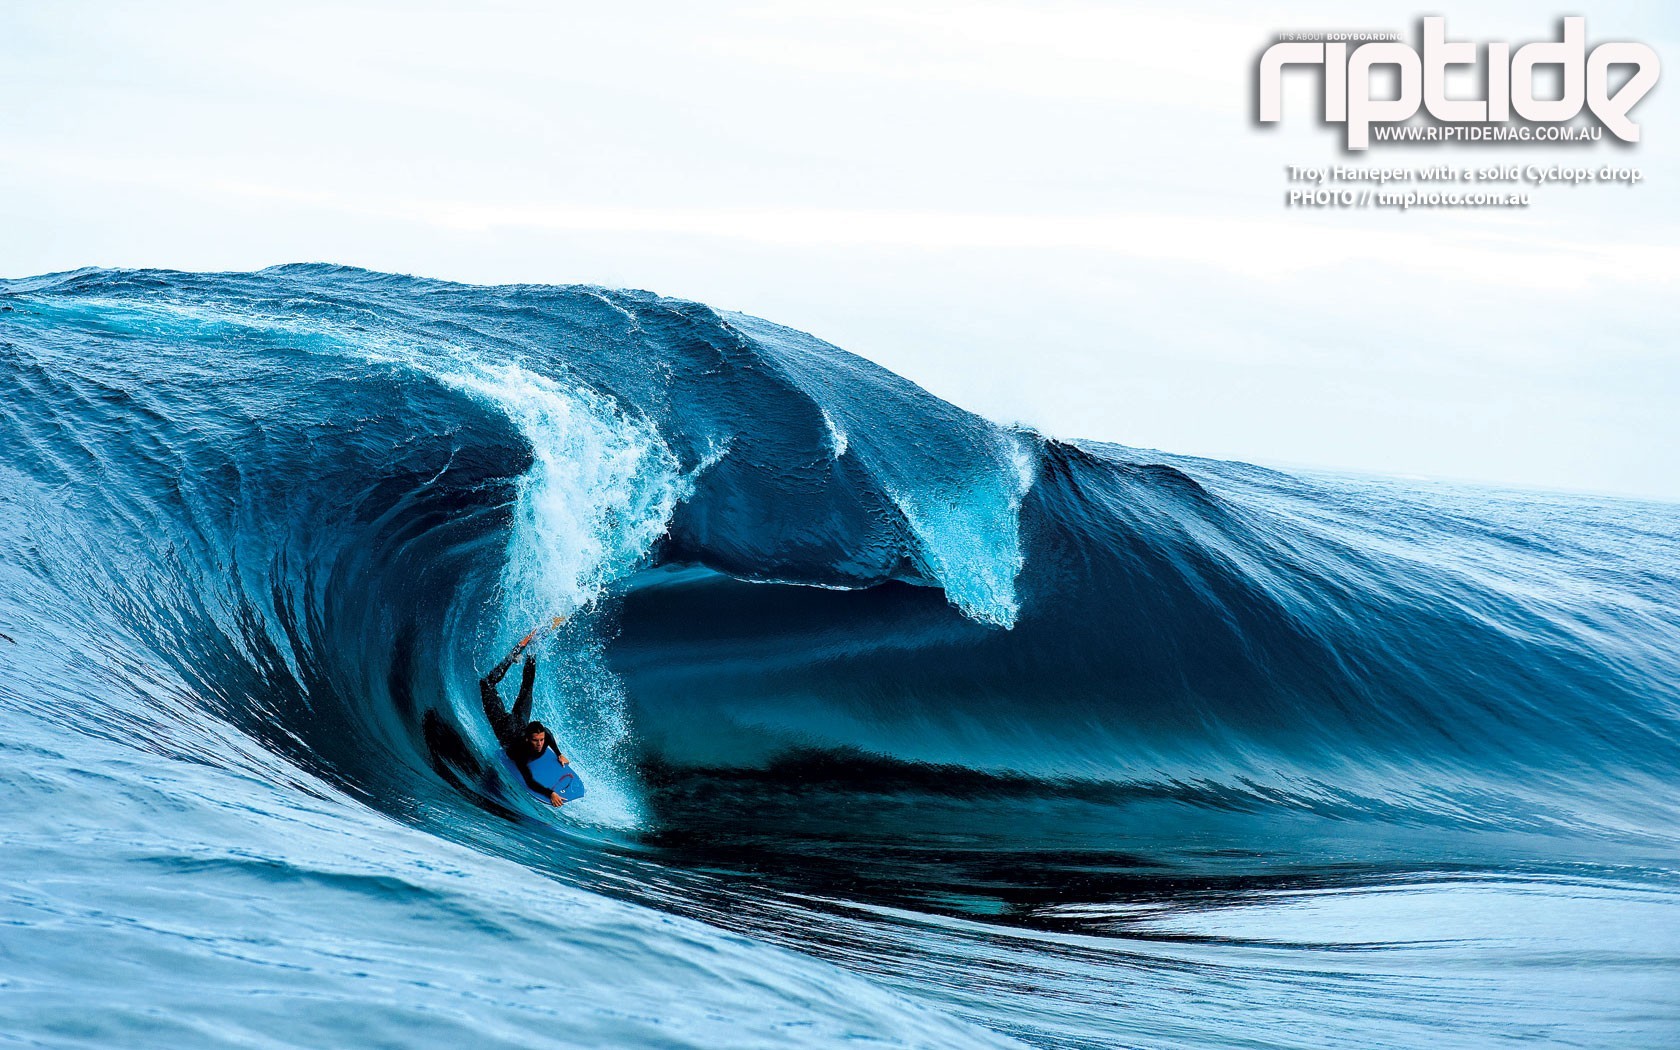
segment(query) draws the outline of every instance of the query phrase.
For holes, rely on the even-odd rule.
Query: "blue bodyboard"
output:
[[[581,797],[586,793],[582,779],[571,765],[561,765],[553,750],[547,750],[530,764],[530,771],[534,780],[557,794],[564,800],[571,801]],[[504,750],[498,754],[502,765],[516,787],[547,803],[548,799],[546,793],[538,793],[530,790],[512,757]]]

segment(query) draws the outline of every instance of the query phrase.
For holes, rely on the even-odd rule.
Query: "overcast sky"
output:
[[[1589,40],[1635,39],[1680,62],[1673,3],[1597,3],[1538,14],[1530,3],[1370,4],[868,3],[660,4],[96,3],[0,3],[0,275],[12,277],[89,265],[245,270],[288,261],[327,261],[476,282],[581,282],[646,288],[772,318],[874,359],[968,409],[1049,432],[1226,458],[1680,498],[1680,350],[1674,346],[1680,281],[1680,118],[1665,82],[1633,112],[1645,132],[1639,147],[1377,149],[1350,156],[1315,118],[1310,81],[1292,78],[1282,125],[1258,129],[1250,120],[1255,56],[1282,29],[1396,29],[1413,42],[1420,14],[1444,13],[1450,39],[1554,39],[1557,14],[1584,14]],[[1285,165],[1558,163],[1639,166],[1644,185],[1540,188],[1526,212],[1298,212],[1283,207]]]

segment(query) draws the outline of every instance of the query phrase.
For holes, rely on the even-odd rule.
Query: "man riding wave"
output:
[[[511,712],[504,707],[498,690],[499,683],[515,662],[541,631],[540,627],[521,639],[500,663],[479,681],[484,711],[495,736],[514,763],[528,788],[537,794],[546,796],[554,807],[562,806],[565,801],[557,792],[537,781],[532,773],[530,764],[552,749],[560,766],[569,765],[569,761],[559,749],[553,735],[541,722],[530,719],[536,669],[534,657],[525,656],[519,691]]]

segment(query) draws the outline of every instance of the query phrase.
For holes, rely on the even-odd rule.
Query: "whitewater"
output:
[[[1053,436],[988,422],[820,339],[761,319],[645,292],[582,286],[477,287],[318,264],[237,274],[92,269],[0,282],[0,1046],[463,1046],[1306,1047],[1665,1046],[1680,1035],[1680,507],[1665,503],[1277,470]],[[556,813],[498,774],[475,683],[524,631],[556,614],[569,619],[539,646],[536,710],[586,777],[591,793]]]

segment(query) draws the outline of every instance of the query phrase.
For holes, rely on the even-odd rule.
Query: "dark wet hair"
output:
[[[528,737],[539,732],[550,735],[545,725],[539,721],[532,721],[523,728],[522,736]]]

